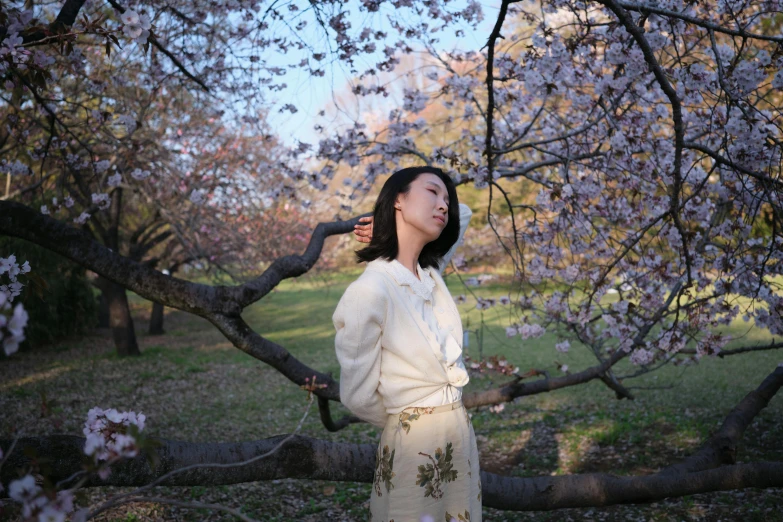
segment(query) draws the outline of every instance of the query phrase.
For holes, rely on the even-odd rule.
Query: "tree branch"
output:
[[[27,45],[41,41],[49,37],[54,33],[58,33],[63,28],[68,28],[72,26],[76,20],[79,12],[86,0],[66,0],[56,18],[49,26],[47,31],[37,31],[23,35],[23,45]],[[7,35],[7,27],[0,27],[0,41]]]
[[[553,158],[551,159],[543,160],[523,166],[521,169],[514,169],[498,168],[497,170],[501,178],[515,178],[520,176],[551,189],[553,185],[549,181],[542,179],[537,179],[531,176],[530,173],[543,167],[559,165],[566,161],[562,158]],[[598,150],[566,158],[570,161],[578,161],[593,158],[603,154]]]
[[[779,189],[783,188],[783,181],[771,178],[763,174],[738,165],[726,158],[722,156],[715,151],[701,144],[693,142],[685,142],[684,146],[690,149],[697,150],[709,156],[718,163],[729,167],[735,170],[748,175],[761,182],[774,184]]]
[[[673,182],[670,188],[670,214],[673,222],[680,235],[685,263],[688,286],[692,284],[692,263],[685,228],[680,218],[680,193],[682,189],[682,156],[684,145],[684,128],[681,102],[674,88],[671,84],[664,70],[658,62],[652,49],[644,36],[643,31],[633,20],[627,11],[620,6],[615,0],[598,0],[612,11],[642,51],[646,62],[672,107],[672,116],[675,138],[674,163],[672,171]]]
[[[620,477],[602,473],[552,477],[539,477],[526,479],[505,477],[482,472],[483,504],[488,507],[516,511],[531,511],[586,507],[600,507],[621,504],[647,503],[664,499],[702,493],[739,489],[750,487],[762,488],[783,486],[783,462],[759,462],[758,463],[737,465],[682,475],[662,476],[658,474],[634,477]]]
[[[707,20],[702,19],[672,10],[657,7],[652,4],[640,5],[627,2],[617,1],[617,5],[627,10],[634,11],[646,14],[654,14],[679,19],[692,24],[717,32],[737,37],[769,41],[783,43],[783,37],[770,36],[738,30],[733,30]]]
[[[57,220],[42,214],[20,203],[3,200],[0,204],[0,234],[21,238],[51,250],[150,300],[158,302],[170,307],[201,315],[208,312],[239,316],[241,310],[229,287],[218,286],[214,287],[190,282],[164,275],[158,271],[125,257],[97,242],[85,231],[71,227]]]
[[[54,23],[69,27],[73,25],[81,8],[85,2],[85,0],[66,0],[56,18]]]
[[[205,83],[194,75],[169,51],[164,47],[160,43],[154,36],[150,36],[149,41],[160,51],[169,58],[176,67],[188,78],[196,83],[206,92],[211,92]],[[125,10],[119,3],[114,0],[108,0],[114,9],[121,13],[125,13]]]
[[[485,151],[488,173],[487,172],[488,180],[493,180],[494,160],[492,148],[495,103],[494,96],[494,80],[493,73],[495,46],[497,38],[503,38],[500,33],[507,14],[509,0],[502,0],[496,23],[488,39],[487,45],[487,69],[485,82],[487,86],[487,99],[486,122]]]
[[[20,203],[2,201],[0,205],[0,233],[24,239],[56,252],[97,273],[102,277],[121,285],[149,300],[204,317],[214,324],[234,346],[255,358],[271,366],[297,385],[305,385],[307,378],[315,378],[326,387],[313,391],[318,396],[339,402],[339,385],[330,376],[309,367],[290,354],[284,347],[266,339],[254,331],[240,316],[242,310],[268,293],[283,279],[300,275],[308,271],[317,261],[327,236],[350,232],[361,216],[345,221],[321,223],[317,226],[303,255],[292,255],[277,259],[260,277],[246,284],[231,287],[206,285],[185,281],[162,273],[150,266],[124,257],[95,241],[84,231],[67,226],[59,221],[39,213]]]
[[[283,347],[263,337],[257,333],[239,316],[233,317],[217,314],[212,314],[205,317],[214,324],[233,345],[249,355],[273,367],[292,382],[301,386],[307,383],[306,379],[316,379],[318,383],[327,386],[313,391],[318,397],[339,401],[339,384],[329,375],[313,369],[303,363],[293,356]]]
[[[499,388],[470,394],[463,396],[463,402],[466,408],[474,408],[480,406],[497,404],[512,401],[519,397],[533,395],[558,389],[585,383],[602,376],[608,370],[621,359],[629,354],[622,350],[617,350],[610,358],[599,364],[579,372],[560,377],[540,379],[532,382],[522,382],[518,380],[507,384]]]
[[[153,237],[146,240],[142,243],[136,245],[135,254],[138,257],[134,258],[140,260],[158,245],[167,240],[174,234],[169,229],[168,231],[164,231]]]
[[[317,226],[303,255],[291,255],[277,259],[260,277],[243,285],[231,286],[212,286],[189,282],[162,274],[158,271],[120,255],[97,242],[87,233],[44,215],[20,203],[9,201],[0,201],[0,234],[22,238],[60,254],[149,300],[205,317],[217,314],[236,318],[245,307],[262,298],[284,279],[298,276],[308,271],[318,259],[326,237],[350,232],[361,216],[345,221],[321,223]]]
[[[352,415],[347,415],[335,422],[331,417],[329,400],[319,396],[318,401],[319,412],[322,423],[327,430],[331,432],[337,432],[351,424],[363,422],[362,420]]]
[[[626,398],[630,400],[634,400],[634,396],[629,390],[629,389],[622,385],[613,373],[609,370],[599,377],[605,385],[615,392],[616,398],[620,400]]]
[[[722,350],[717,353],[717,357],[721,358],[728,356],[751,352],[771,350],[783,348],[783,342],[774,342],[774,339],[770,344],[764,345],[748,346],[734,349]],[[698,352],[694,349],[684,349],[676,353],[694,355]]]
[[[741,439],[745,430],[762,409],[766,407],[771,399],[783,385],[783,367],[778,367],[761,383],[757,389],[747,394],[743,399],[728,415],[719,429],[702,447],[697,453],[687,458],[678,464],[670,466],[661,471],[662,475],[689,473],[713,468],[725,464],[732,464],[736,463],[737,445]]]
[[[112,472],[105,481],[93,474],[85,481],[85,487],[114,486],[140,487],[145,486],[178,469],[195,466],[186,472],[173,474],[158,484],[162,486],[188,486],[199,485],[210,486],[289,478],[342,481],[372,482],[376,449],[374,444],[354,444],[326,441],[299,435],[281,435],[257,441],[222,443],[194,443],[156,438],[159,444],[154,451],[159,462],[153,468],[146,454],[112,465]],[[64,479],[81,469],[85,438],[71,435],[52,435],[43,437],[20,438],[14,451],[8,453],[7,461],[0,471],[0,481],[5,485],[18,478],[16,470],[31,463],[24,451],[33,452],[40,458],[52,458],[52,474],[48,477],[55,482]],[[267,457],[245,465],[237,465],[274,449],[286,438],[290,438],[279,449]],[[11,440],[0,440],[0,447],[7,448]],[[220,467],[208,466],[203,464],[220,464]],[[7,495],[7,486],[0,495]]]
[[[237,288],[238,300],[239,305],[244,308],[260,299],[267,294],[284,279],[296,277],[305,273],[314,266],[320,255],[326,238],[330,236],[347,233],[353,230],[353,226],[358,223],[360,218],[370,214],[365,214],[346,221],[339,221],[328,223],[319,223],[314,230],[305,252],[301,255],[289,255],[276,259],[261,276]]]

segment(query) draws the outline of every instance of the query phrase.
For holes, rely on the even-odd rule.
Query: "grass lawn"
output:
[[[264,438],[292,431],[305,411],[306,394],[275,371],[234,348],[206,320],[167,309],[165,336],[146,336],[150,304],[135,296],[131,298],[143,356],[133,359],[116,358],[108,331],[19,354],[0,363],[0,438],[21,427],[26,434],[80,433],[87,411],[94,406],[142,411],[147,415],[149,435],[193,441],[234,441]],[[485,408],[471,413],[484,469],[513,477],[598,472],[621,474],[649,474],[695,450],[744,395],[753,389],[783,360],[783,351],[771,351],[705,360],[693,366],[668,367],[625,383],[634,388],[635,401],[619,401],[601,381],[517,400],[497,414]],[[344,289],[358,272],[321,278],[310,276],[282,283],[273,293],[245,311],[244,317],[259,334],[279,343],[310,367],[338,375],[331,315]],[[161,494],[239,507],[252,517],[272,521],[366,520],[370,484],[282,480],[212,488],[161,488]],[[710,520],[783,521],[783,490],[768,489],[698,495],[646,505],[512,514],[485,508],[485,521],[644,520]],[[573,344],[568,354],[556,353],[551,334],[535,340],[507,339],[503,330],[509,321],[507,308],[497,307],[484,312],[483,355],[503,355],[523,371],[535,367],[558,375],[557,360],[575,372],[596,362],[591,352]],[[739,461],[783,460],[783,397],[777,396],[747,430],[739,455]],[[134,505],[111,511],[101,520],[230,520],[213,512],[194,512],[156,505]],[[323,429],[313,407],[302,431],[306,435],[334,441],[375,442],[379,433],[372,427],[362,423],[333,434]],[[500,375],[473,376],[466,393],[498,385],[508,379]],[[481,323],[481,314],[469,302],[461,308],[463,323],[472,330]],[[731,330],[745,335],[744,343],[769,339],[739,320]],[[476,290],[483,297],[503,295],[503,286],[490,284]],[[111,495],[117,489],[90,490],[87,497],[96,502]],[[446,278],[453,295],[467,293],[454,275]],[[475,335],[466,352],[476,359],[479,354]],[[331,409],[335,418],[348,412],[338,404]],[[616,373],[622,375],[633,368],[625,362]]]

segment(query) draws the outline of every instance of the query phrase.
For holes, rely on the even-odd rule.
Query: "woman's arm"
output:
[[[333,320],[336,330],[335,345],[337,357],[341,367],[340,378],[340,398],[342,403],[359,418],[379,427],[383,427],[388,419],[382,398],[377,389],[380,380],[381,366],[381,335],[385,315],[386,299],[383,290],[360,280],[351,284],[342,297],[333,315]]]

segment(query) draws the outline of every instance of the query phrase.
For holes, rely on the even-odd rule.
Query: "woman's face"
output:
[[[429,173],[420,174],[410,185],[408,193],[398,195],[395,205],[405,226],[410,232],[419,231],[427,242],[433,241],[439,237],[448,222],[449,197],[445,184],[437,175]]]

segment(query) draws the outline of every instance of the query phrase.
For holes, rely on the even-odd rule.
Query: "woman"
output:
[[[438,168],[420,167],[398,170],[386,181],[376,202],[371,225],[357,227],[361,237],[369,236],[369,246],[356,253],[360,261],[368,261],[364,273],[347,288],[334,313],[337,356],[341,367],[340,390],[341,402],[360,418],[383,429],[378,449],[370,507],[373,522],[481,521],[481,489],[477,446],[472,425],[461,401],[462,389],[469,379],[462,358],[462,329],[460,315],[440,274],[470,220],[470,209],[459,205],[453,181]]]

